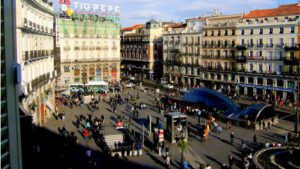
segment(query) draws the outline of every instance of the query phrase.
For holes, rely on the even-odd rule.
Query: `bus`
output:
[[[75,93],[79,92],[83,93],[84,91],[84,84],[80,83],[77,83],[73,84],[69,84],[69,89],[71,93]]]
[[[106,94],[109,90],[108,85],[108,83],[104,81],[97,82],[93,81],[91,81],[86,84],[85,85],[86,88],[88,92],[104,93]]]

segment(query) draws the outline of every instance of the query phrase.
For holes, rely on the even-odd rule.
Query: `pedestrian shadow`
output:
[[[285,130],[289,132],[293,132],[293,130],[291,129],[285,128],[281,126],[275,125],[273,125],[273,127]]]
[[[165,167],[165,164],[160,160],[156,157],[150,153],[146,152],[146,156],[147,155],[156,163],[164,167]]]
[[[216,138],[225,143],[229,145],[233,145],[228,141],[215,135],[210,135],[215,138]]]
[[[232,155],[233,154],[240,158],[240,159],[239,159],[235,157],[233,159],[233,164],[237,166],[239,168],[244,168],[242,161],[243,159],[242,158],[245,156],[241,153],[232,151]]]
[[[76,121],[72,121],[72,123],[77,129]]]
[[[222,163],[217,160],[214,158],[208,155],[204,154],[205,157],[210,160],[216,163],[221,166],[222,166]]]
[[[113,111],[109,108],[106,108],[107,111],[111,112]]]
[[[82,130],[78,129],[77,128],[78,133],[82,136],[83,139],[84,137]]]

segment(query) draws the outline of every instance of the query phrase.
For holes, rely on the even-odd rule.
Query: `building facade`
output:
[[[237,27],[237,44],[238,55],[241,60],[238,61],[237,68],[239,72],[246,72],[244,73],[240,73],[236,76],[237,90],[240,94],[251,96],[256,95],[281,99],[289,100],[293,102],[297,100],[299,95],[297,88],[298,88],[300,58],[299,46],[300,36],[300,27],[299,23],[300,9],[300,4],[291,4],[287,5],[282,5],[277,8],[264,10],[255,10],[243,16],[242,20]]]
[[[236,25],[239,21],[241,19],[241,15],[237,14],[238,15],[225,15],[211,16],[206,18],[206,23],[204,27],[203,34],[202,49],[203,49],[201,57],[201,74],[200,76],[204,85],[208,87],[212,88],[216,90],[221,89],[228,93],[234,92],[236,64],[236,51],[235,47],[236,41]]]
[[[70,17],[62,15],[58,18],[59,39],[60,59],[60,69],[61,75],[58,81],[58,86],[68,87],[69,83],[82,83],[84,84],[90,81],[99,81],[116,82],[120,80],[120,24],[102,18],[95,15],[74,14]]]
[[[55,17],[52,3],[44,0],[24,0],[26,1],[16,0],[16,8],[19,17],[16,18],[16,24],[17,28],[16,32],[17,46],[17,62],[21,65],[22,71],[22,77],[21,90],[22,92],[21,101],[23,108],[32,115],[34,124],[43,125],[47,119],[53,115],[50,113],[54,111],[55,99],[54,93],[56,72],[54,68],[54,19]]]
[[[185,24],[174,24],[166,27],[164,34],[164,39],[163,43],[164,51],[164,75],[167,81],[180,85],[192,87],[200,83],[200,77],[201,49],[202,33],[205,22],[205,18],[190,18],[192,19],[187,19]]]
[[[142,79],[145,78],[153,80],[154,79],[160,79],[162,76],[162,39],[163,29],[164,23],[155,21],[153,19],[143,25],[135,25],[131,27],[125,28],[122,29],[121,43],[122,45],[122,66],[123,72],[127,75],[134,76],[138,76]]]

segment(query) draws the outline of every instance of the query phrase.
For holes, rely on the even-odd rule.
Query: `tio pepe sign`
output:
[[[60,5],[60,10],[66,12],[70,17],[73,13],[82,14],[91,14],[101,16],[119,16],[120,12],[120,7],[116,5],[111,5],[95,3],[88,3],[76,1],[66,0],[58,0],[58,1]]]

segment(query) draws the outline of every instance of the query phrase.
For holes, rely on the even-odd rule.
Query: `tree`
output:
[[[188,148],[188,144],[187,141],[184,140],[184,137],[181,137],[181,139],[178,144],[179,148],[180,146],[181,152],[181,168],[183,168],[183,164],[184,154],[183,154],[186,149]]]

